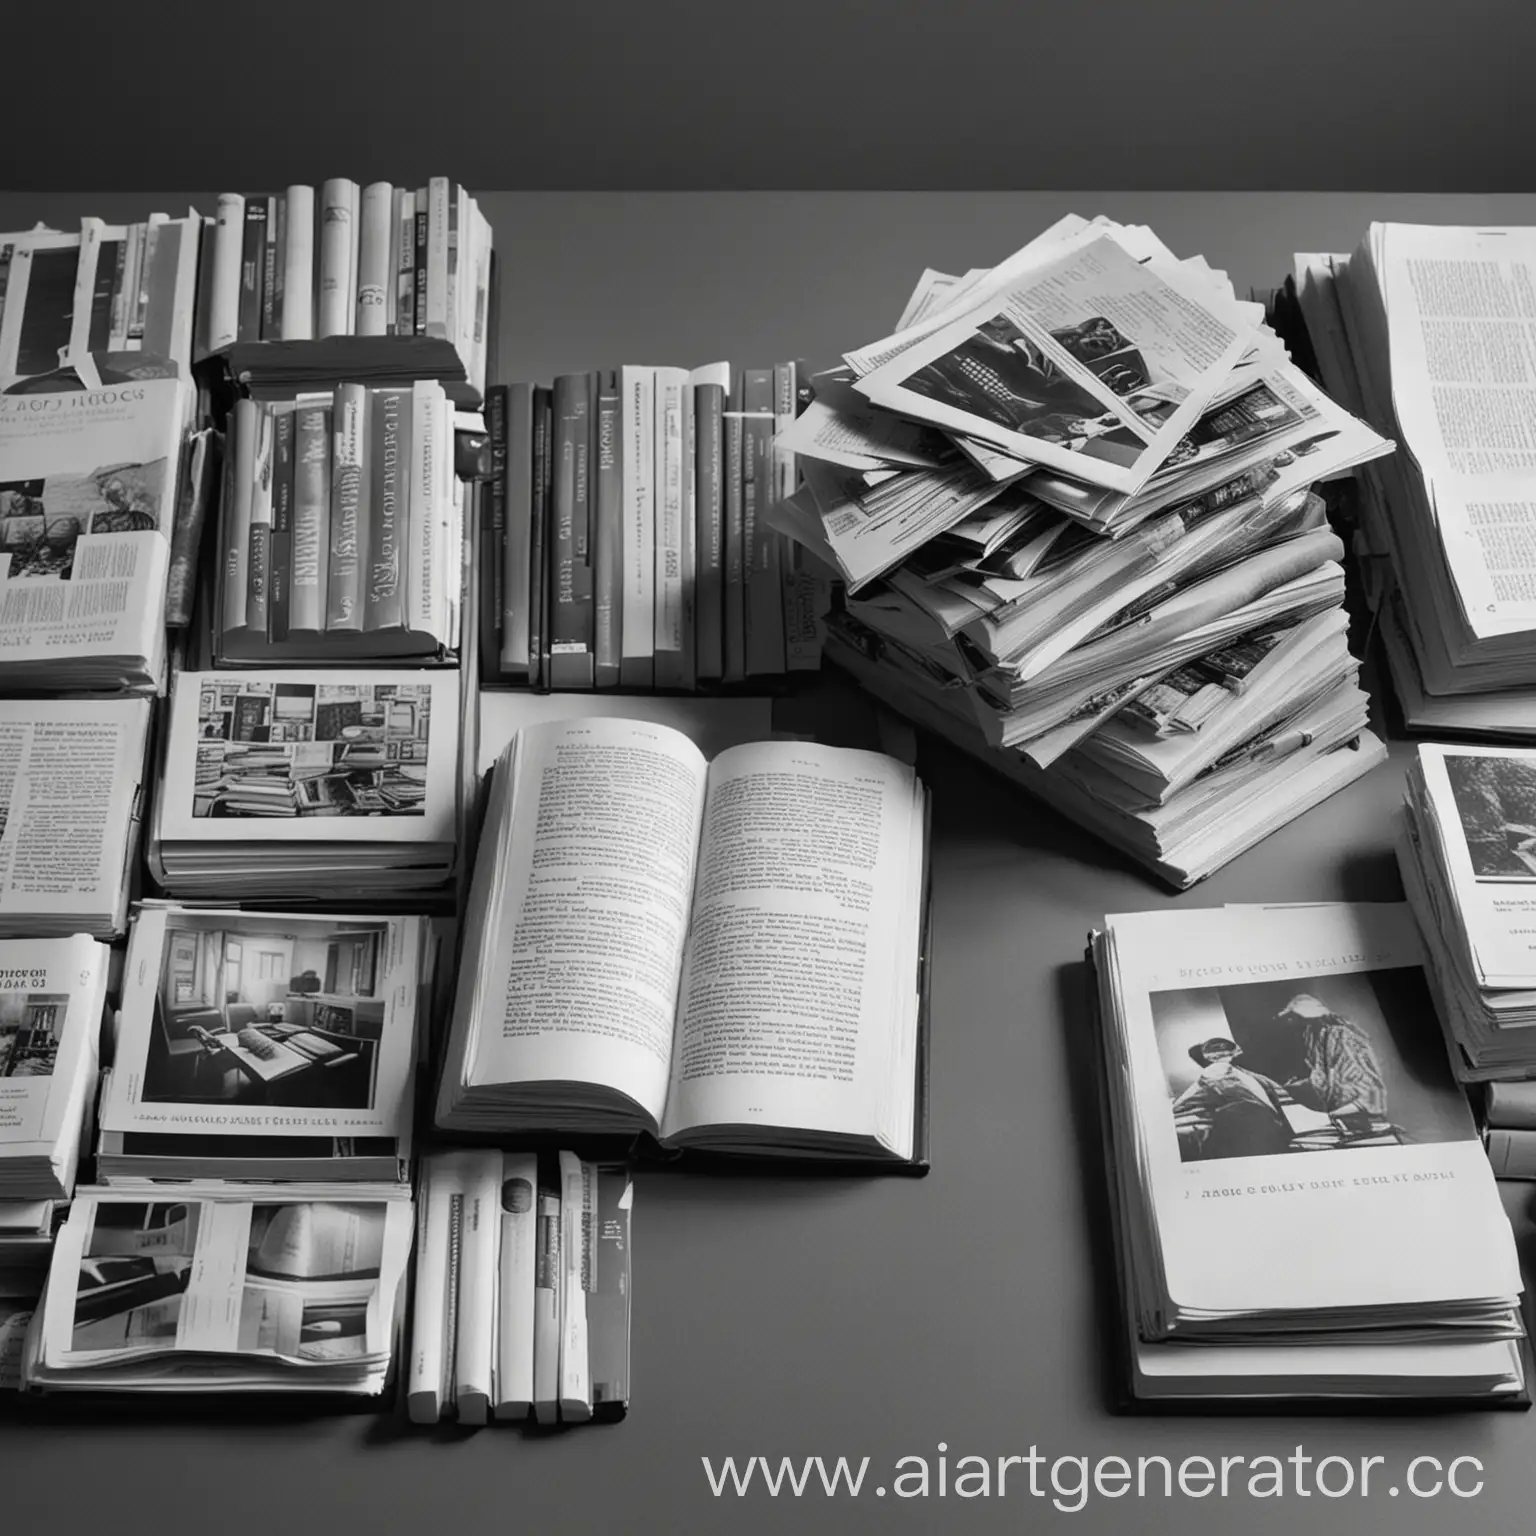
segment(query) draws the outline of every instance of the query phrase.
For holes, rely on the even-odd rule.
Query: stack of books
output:
[[[777,441],[799,457],[806,485],[770,511],[770,519],[841,577],[847,597],[830,622],[827,655],[888,703],[1026,786],[1175,884],[1193,882],[1381,761],[1343,623],[1343,549],[1310,485],[1391,446],[1320,393],[1289,361],[1257,305],[1240,302],[1200,257],[1180,262],[1148,230],[1068,217],[996,268],[960,279],[925,273],[892,336],[844,356],[845,367],[814,380],[818,398]]]
[[[1536,736],[1536,565],[1526,532],[1536,474],[1536,451],[1529,433],[1526,288],[1536,267],[1536,229],[1439,227],[1373,223],[1354,254],[1297,254],[1293,284],[1320,375],[1331,391],[1401,442],[1404,451],[1363,475],[1358,544],[1368,593],[1376,607],[1390,674],[1406,725],[1439,735]]]
[[[18,393],[129,384],[163,375],[188,377],[193,357],[193,332],[203,221],[194,211],[177,218],[156,212],[142,221],[114,227],[95,217],[84,218],[77,233],[40,227],[22,233],[0,233],[0,391]]]
[[[100,1033],[106,1004],[110,950],[82,934],[64,939],[0,941],[0,1202],[45,1202],[70,1199],[75,1183],[84,1124],[95,1091]],[[33,1208],[12,1211],[0,1249],[0,1263],[11,1241],[33,1242],[49,1228],[52,1213]]]
[[[28,1330],[22,1364],[24,1386],[39,1391],[249,1392],[274,1391],[381,1397],[390,1385],[403,1316],[413,1219],[409,1189],[398,1186],[226,1186],[193,1182],[158,1195],[134,1190],[80,1189],[59,1234],[44,1296]]]
[[[180,899],[295,900],[344,905],[365,896],[441,890],[456,868],[460,798],[458,673],[449,669],[407,671],[271,671],[179,673],[173,687],[160,786],[153,813],[147,861],[162,889]]]
[[[84,389],[61,386],[53,393],[0,394],[0,655],[7,691],[153,694],[163,687],[166,664],[165,612],[173,529],[181,480],[181,455],[190,401],[188,387],[177,378],[156,378]]]
[[[135,918],[128,948],[111,1068],[103,1074],[97,1123],[96,1176],[104,1184],[170,1179],[409,1183],[418,1034],[434,952],[427,920],[419,917],[308,916],[144,903]]]
[[[483,1425],[491,1419],[552,1424],[622,1418],[630,1398],[631,1232],[633,1189],[627,1167],[582,1159],[569,1150],[553,1153],[441,1150],[423,1158],[407,1410],[414,1423],[433,1423],[450,1413],[464,1425]]]
[[[1323,904],[1111,915],[1091,942],[1102,1038],[1111,1206],[1130,1397],[1141,1402],[1175,1404],[1421,1401],[1482,1407],[1528,1403],[1519,1303],[1522,1281],[1513,1236],[1467,1100],[1451,1076],[1433,1023],[1422,950],[1407,906]]]
[[[732,747],[710,763],[686,735],[662,724],[592,717],[553,721],[519,731],[492,772],[478,854],[465,909],[457,988],[438,1090],[436,1124],[449,1133],[650,1136],[668,1150],[787,1157],[893,1168],[926,1164],[925,949],[927,794],[910,768],[878,753],[784,741]]]
[[[373,383],[432,378],[461,403],[478,404],[486,383],[492,255],[492,229],[472,196],[447,177],[435,177],[419,190],[332,178],[320,187],[293,185],[277,195],[222,193],[205,238],[206,257],[197,318],[198,356],[223,355],[236,382],[256,393],[277,397],[341,378]]]
[[[1441,1015],[1456,1075],[1465,1081],[1536,1077],[1536,900],[1536,749],[1421,745],[1408,771],[1405,802],[1398,826],[1398,859],[1408,899],[1419,921],[1436,980]]]
[[[774,456],[773,434],[794,420],[799,394],[797,365],[735,369],[721,362],[692,370],[633,366],[558,377],[551,388],[520,383],[492,391],[486,405],[494,469],[481,546],[482,681],[493,686],[688,692],[764,684],[819,666],[821,586],[811,567],[766,519],[768,506],[794,491],[797,479],[793,456]]]
[[[372,388],[346,382],[325,393],[270,405],[243,398],[234,407],[230,432],[229,464],[215,585],[215,658],[218,665],[443,660],[457,650],[464,533],[454,459],[454,411],[439,383],[421,382]]]

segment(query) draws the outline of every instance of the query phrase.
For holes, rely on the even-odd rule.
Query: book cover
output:
[[[402,627],[404,620],[403,587],[405,572],[404,532],[412,397],[410,389],[387,388],[374,391],[370,401],[370,484],[367,582],[364,626],[367,631]]]
[[[359,535],[364,442],[363,415],[366,408],[366,391],[362,385],[342,384],[334,392],[332,412],[333,427],[326,630],[362,630],[362,576]]]
[[[240,288],[237,331],[240,342],[260,340],[268,206],[268,200],[263,197],[251,197],[245,203],[241,258]]]
[[[554,432],[552,478],[552,611],[549,616],[550,685],[557,689],[592,687],[592,614],[589,594],[584,602],[588,457],[590,440],[588,383],[586,374],[566,374],[554,379],[552,402]]]
[[[718,682],[724,678],[724,409],[727,390],[722,382],[696,382],[694,392],[695,450],[694,462],[696,575],[695,580],[695,661],[698,681]]]
[[[290,608],[290,630],[320,632],[324,627],[329,547],[329,501],[331,489],[331,408],[323,404],[303,405],[296,411],[292,574]]]
[[[592,552],[594,616],[594,684],[600,688],[617,687],[620,681],[622,652],[621,639],[623,596],[623,477],[619,442],[620,380],[618,371],[609,369],[600,373],[596,401],[595,463]]]
[[[290,409],[279,409],[274,417],[273,504],[269,585],[268,638],[277,644],[287,640],[290,627],[293,531],[294,453],[295,413]]]

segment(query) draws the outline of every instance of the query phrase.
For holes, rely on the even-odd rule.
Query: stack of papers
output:
[[[123,934],[130,895],[136,885],[150,711],[149,700],[0,700],[0,937],[38,937],[86,933],[103,941]]]
[[[75,1184],[83,1122],[95,1089],[99,1040],[108,983],[109,950],[83,934],[64,939],[0,941],[0,1201],[46,1201],[69,1198]],[[46,1214],[36,1210],[19,1213],[34,1234],[47,1224]]]
[[[146,904],[136,916],[128,951],[111,1071],[103,1075],[97,1150],[97,1177],[115,1187],[135,1179],[407,1181],[418,1020],[429,979],[426,920],[419,917],[325,917]]]
[[[847,597],[830,622],[828,653],[888,703],[1023,783],[1178,885],[1193,882],[1379,761],[1341,616],[1343,550],[1311,485],[1390,450],[1390,443],[1331,401],[1291,364],[1258,305],[1237,300],[1226,277],[1197,258],[1180,261],[1146,228],[1068,217],[989,272],[923,275],[893,335],[844,357],[844,367],[814,379],[818,398],[776,441],[799,458],[806,484],[768,517],[841,578]]]
[[[1421,745],[1408,773],[1406,798],[1398,829],[1398,857],[1406,891],[1421,928],[1432,965],[1455,1072],[1465,1081],[1536,1077],[1536,749]]]
[[[343,1191],[325,1185],[295,1185],[258,1191],[193,1184],[166,1198],[146,1199],[139,1193],[81,1189],[59,1234],[45,1294],[28,1333],[23,1363],[24,1385],[41,1390],[234,1391],[318,1392],[378,1396],[386,1390],[401,1326],[413,1220],[408,1188],[367,1185]]]
[[[173,687],[162,784],[153,819],[149,863],[158,882],[176,897],[321,901],[340,904],[365,896],[440,890],[453,876],[457,846],[459,709],[458,674],[452,671],[286,671],[180,673]]]
[[[1390,672],[1407,724],[1437,734],[1536,737],[1536,449],[1530,430],[1528,343],[1530,285],[1536,276],[1536,229],[1373,224],[1354,255],[1302,254],[1295,258],[1295,287],[1321,375],[1331,391],[1399,441],[1403,451],[1364,473],[1359,551],[1368,574],[1367,589],[1378,608]]]
[[[1109,917],[1092,944],[1104,1054],[1111,1190],[1133,1396],[1148,1401],[1407,1399],[1486,1406],[1526,1400],[1518,1300],[1522,1285],[1514,1241],[1468,1102],[1451,1077],[1432,1019],[1419,940],[1406,905],[1319,905],[1154,912]]]

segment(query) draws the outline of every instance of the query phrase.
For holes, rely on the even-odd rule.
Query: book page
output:
[[[704,757],[686,737],[665,727],[635,721],[594,719],[549,722],[524,731],[517,737],[509,836],[502,868],[505,914],[484,990],[488,1010],[465,1075],[470,1084],[578,1081],[615,1087],[658,1120],[663,1105],[684,939],[706,778]]]
[[[916,955],[911,930],[915,820],[920,818],[920,796],[912,770],[880,754],[789,742],[748,745],[724,753],[711,768],[664,1135],[707,1124],[756,1124],[855,1134],[875,1133],[897,1019],[914,1005]]]

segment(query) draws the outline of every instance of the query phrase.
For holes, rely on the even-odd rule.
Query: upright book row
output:
[[[217,580],[217,649],[221,659],[239,661],[438,657],[456,649],[462,539],[461,493],[454,474],[454,411],[440,384],[419,380],[408,386],[370,388],[349,382],[287,402],[238,401],[233,412]]]
[[[693,691],[816,668],[822,591],[813,566],[765,519],[768,508],[796,489],[794,458],[774,455],[774,433],[795,418],[798,394],[795,364],[734,370],[721,362],[692,370],[633,366],[558,377],[551,388],[521,382],[490,391],[486,410],[495,470],[481,553],[483,682],[566,690],[621,688]]]

